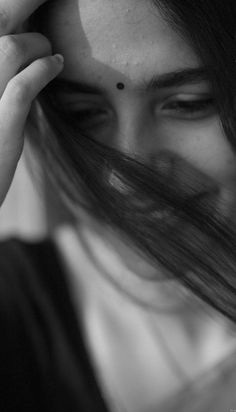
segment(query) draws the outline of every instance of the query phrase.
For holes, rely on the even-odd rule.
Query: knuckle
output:
[[[9,35],[11,36],[4,36],[0,38],[0,53],[4,55],[5,57],[9,59],[14,60],[20,56],[24,53],[22,42],[21,44],[14,35]]]
[[[4,33],[7,32],[8,29],[10,25],[10,18],[8,14],[5,10],[1,9],[0,10],[0,33]]]
[[[20,78],[22,79],[13,79],[8,85],[8,90],[9,88],[13,96],[14,102],[17,104],[23,105],[28,103],[29,99],[30,99],[31,91],[30,85],[25,81],[27,80]]]
[[[52,50],[52,44],[50,40],[44,35],[40,33],[35,34],[37,35],[39,42],[43,45],[44,45],[46,52],[47,50],[50,54]]]

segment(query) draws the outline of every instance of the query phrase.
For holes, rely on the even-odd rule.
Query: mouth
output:
[[[219,190],[214,188],[215,189],[209,190],[205,190],[196,194],[197,195],[192,196],[188,201],[190,204],[191,206],[191,204],[195,207],[199,207],[203,206],[214,207],[217,205],[217,201],[219,197]]]
[[[168,225],[169,227],[173,227],[175,224],[180,223],[180,218],[182,214],[183,217],[184,210],[188,210],[192,208],[196,212],[194,213],[201,212],[205,212],[213,214],[216,210],[219,199],[219,192],[215,188],[211,190],[206,190],[199,192],[196,194],[187,198],[183,201],[183,208],[179,207],[177,210],[171,207],[165,207],[157,209],[151,213],[154,218],[163,223]]]

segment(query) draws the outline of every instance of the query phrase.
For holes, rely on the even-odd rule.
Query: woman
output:
[[[234,1],[201,0],[195,1],[82,0],[54,1],[25,0],[20,2],[10,0],[1,5],[0,46],[1,70],[1,167],[0,190],[2,203],[10,186],[21,151],[25,133],[32,152],[42,161],[50,179],[70,217],[70,223],[57,228],[50,237],[34,244],[13,237],[0,245],[1,300],[1,368],[2,372],[1,411],[12,411],[22,407],[26,410],[132,411],[221,411],[236,409],[235,382],[235,322],[236,318],[235,295],[235,150],[235,28],[236,6]]]

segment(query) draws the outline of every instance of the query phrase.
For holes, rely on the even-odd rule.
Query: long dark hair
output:
[[[58,103],[56,97],[56,83],[52,82],[41,94],[31,113],[31,130],[30,143],[36,148],[49,177],[61,195],[65,204],[73,204],[76,208],[79,204],[107,224],[111,225],[147,256],[167,270],[171,277],[176,279],[195,294],[231,320],[236,321],[236,232],[232,223],[220,212],[216,203],[217,191],[217,184],[185,160],[168,151],[161,152],[153,170],[140,159],[134,158],[98,143],[75,127],[68,114]],[[174,28],[189,41],[208,71],[224,132],[234,152],[236,151],[236,128],[235,105],[236,77],[236,0],[167,0],[163,1],[155,0],[153,3]],[[210,190],[213,196],[194,196],[199,192],[204,193]],[[36,23],[40,24],[40,17],[44,10],[45,5],[36,16]],[[40,131],[41,137],[37,137],[36,130]]]

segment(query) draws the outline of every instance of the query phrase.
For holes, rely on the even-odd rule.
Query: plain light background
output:
[[[28,238],[37,238],[43,236],[47,233],[47,222],[46,199],[46,184],[45,186],[45,191],[42,183],[41,193],[40,194],[35,182],[29,172],[26,165],[25,148],[19,161],[13,181],[6,198],[0,209],[0,239],[1,239],[11,236],[20,236]]]

